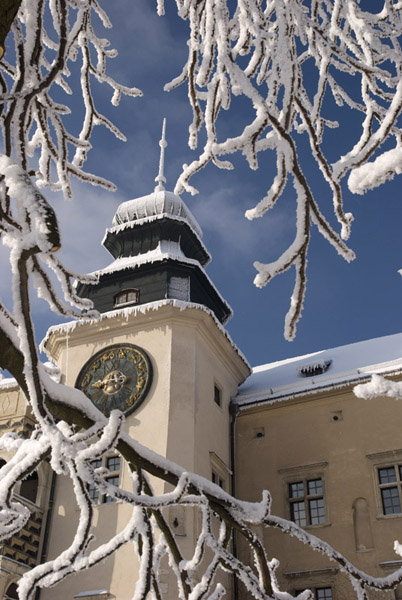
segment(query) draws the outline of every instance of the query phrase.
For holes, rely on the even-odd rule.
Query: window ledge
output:
[[[308,525],[303,528],[304,529],[308,530],[312,529],[316,529],[328,527],[332,525],[332,523],[330,522],[324,522],[326,523],[312,525]]]
[[[390,519],[401,518],[402,517],[402,513],[395,513],[393,514],[386,515],[382,514],[377,514],[376,519],[379,520],[386,520]]]
[[[113,307],[116,309],[122,308],[130,306],[138,305],[140,303],[137,301],[129,301],[131,302],[114,303]]]

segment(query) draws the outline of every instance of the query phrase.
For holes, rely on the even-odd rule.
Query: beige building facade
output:
[[[159,185],[153,194],[121,204],[102,242],[114,257],[112,263],[98,272],[98,284],[78,287],[78,294],[92,298],[101,318],[51,327],[43,344],[54,365],[49,368],[60,382],[81,388],[103,412],[117,407],[126,412],[126,430],[135,440],[184,467],[211,480],[245,500],[260,500],[262,489],[269,489],[273,497],[273,513],[291,520],[339,550],[359,568],[379,577],[402,564],[392,549],[402,522],[402,445],[398,435],[402,405],[393,399],[359,400],[353,393],[353,386],[377,372],[398,378],[402,371],[402,334],[250,369],[247,361],[224,328],[231,311],[204,271],[209,259],[198,224],[182,200]],[[25,530],[0,547],[0,598],[18,598],[16,586],[21,575],[36,564],[58,555],[71,541],[79,515],[68,476],[53,476],[46,462],[14,491],[33,515]],[[336,564],[275,529],[258,530],[269,556],[281,560],[278,575],[283,588],[292,592],[311,587],[317,600],[341,600],[351,597],[351,589]],[[129,600],[133,597],[137,564],[132,545],[126,544],[104,563],[61,582],[56,588],[39,592],[40,600],[85,598]],[[0,429],[28,435],[35,425],[24,398],[12,379],[0,382]],[[100,545],[127,523],[131,511],[122,503],[89,488],[95,512],[95,544]],[[180,507],[165,512],[184,556],[190,557],[200,525],[197,515]],[[127,490],[132,484],[128,469],[117,454],[111,451],[96,467],[105,467],[105,478]],[[167,566],[161,565],[162,598],[176,600],[177,589]],[[224,580],[230,599],[241,600],[251,597],[227,576]],[[238,552],[241,559],[250,561],[249,550],[238,539]],[[383,592],[372,597],[402,599],[399,592]],[[168,485],[155,481],[155,492],[168,491]],[[10,459],[4,452],[0,460]]]
[[[294,521],[310,533],[325,541],[342,554],[359,569],[375,577],[383,577],[402,565],[402,559],[393,550],[394,540],[402,538],[402,445],[398,429],[402,413],[402,402],[389,398],[364,400],[353,394],[353,387],[376,373],[399,379],[401,374],[402,335],[395,335],[258,367],[240,390],[235,400],[237,408],[235,443],[236,449],[236,492],[238,497],[257,501],[265,487],[272,493],[272,514]],[[269,555],[279,558],[278,576],[283,589],[293,592],[307,588],[314,589],[317,599],[343,600],[353,597],[353,589],[336,563],[303,545],[300,541],[273,528],[259,532]],[[402,591],[372,592],[372,598],[402,598]],[[248,548],[241,547],[240,555],[247,560]],[[239,597],[249,597],[243,591]]]

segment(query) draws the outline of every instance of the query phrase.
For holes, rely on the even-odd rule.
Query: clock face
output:
[[[84,392],[87,396],[104,415],[108,416],[112,410],[117,409],[127,414],[137,409],[144,399],[150,387],[152,378],[152,368],[150,360],[145,351],[132,344],[115,344],[98,352],[85,363],[78,376],[76,383],[76,387]]]

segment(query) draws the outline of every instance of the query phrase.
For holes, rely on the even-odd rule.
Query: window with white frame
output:
[[[104,480],[111,484],[118,486],[120,479],[120,470],[121,460],[119,456],[113,455],[109,455],[102,458],[91,461],[91,464],[94,469],[105,468]],[[88,490],[89,496],[93,503],[94,504],[106,504],[115,502],[114,498],[105,494],[100,494],[98,488],[93,484],[88,484]]]
[[[398,514],[402,512],[401,508],[402,504],[401,500],[402,486],[402,464],[395,464],[391,465],[383,466],[377,468],[378,479],[378,483],[380,491],[382,506],[383,515]]]
[[[323,481],[321,477],[315,477],[317,478],[305,479],[288,483],[288,498],[290,510],[290,517],[295,523],[302,527],[313,525],[318,525],[326,523],[326,517],[324,495]]]
[[[131,289],[125,289],[116,294],[114,298],[114,307],[134,304],[137,304],[139,300],[139,289],[129,288]]]

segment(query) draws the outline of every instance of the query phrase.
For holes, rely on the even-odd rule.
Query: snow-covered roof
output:
[[[186,220],[197,234],[199,238],[202,238],[202,231],[197,221],[180,196],[165,190],[157,190],[148,195],[137,198],[124,202],[118,207],[113,220],[113,226],[117,226],[125,223],[159,215],[163,215],[176,217],[180,217]]]
[[[127,269],[131,269],[141,265],[157,262],[168,259],[176,260],[201,267],[199,261],[192,259],[186,257],[182,250],[179,242],[168,240],[161,240],[156,248],[147,252],[133,256],[116,258],[112,263],[105,267],[90,274],[99,276],[101,275],[121,271]]]
[[[113,234],[117,234],[127,229],[132,229],[164,218],[167,214],[160,214],[138,219],[134,221],[123,222],[119,225],[115,225],[112,227],[106,229],[104,237],[101,243],[105,245],[108,235]],[[211,260],[211,256],[202,241],[202,231],[195,219],[191,222],[186,218],[180,216],[170,215],[168,217],[172,220],[186,223],[198,240],[204,251],[207,257],[207,259],[203,266],[205,267]],[[193,228],[194,222],[198,226],[197,230]]]
[[[43,362],[42,366],[46,373],[57,383],[59,383],[61,379],[61,371],[53,362],[48,361],[44,363]],[[0,372],[0,391],[11,390],[19,387],[17,382],[15,378],[11,377],[5,378]]]
[[[320,351],[275,362],[255,367],[249,377],[240,388],[234,402],[242,406],[265,402],[274,402],[296,396],[316,393],[326,389],[346,386],[364,380],[375,374],[389,374],[402,372],[402,333],[392,335],[351,344],[327,350]]]
[[[212,310],[201,304],[177,300],[178,299],[165,299],[157,301],[151,302],[145,304],[117,309],[104,313],[100,313],[96,319],[87,319],[83,318],[50,327],[47,332],[39,347],[41,352],[47,353],[46,344],[54,333],[63,333],[68,334],[73,332],[76,328],[120,316],[127,320],[132,316],[139,314],[146,314],[152,311],[156,311],[165,306],[173,306],[181,311],[194,309],[203,311],[211,317],[217,327],[223,334],[233,348],[250,371],[251,369],[249,363],[244,355],[234,342],[225,328],[219,321]]]

